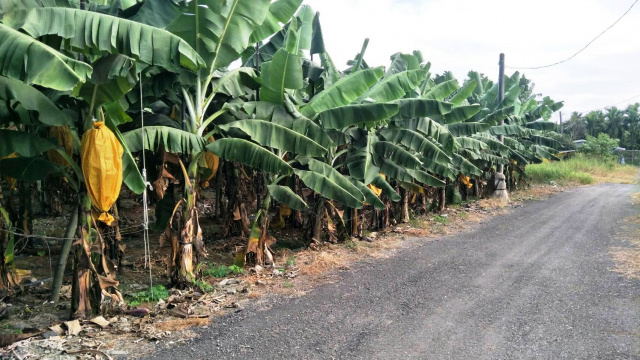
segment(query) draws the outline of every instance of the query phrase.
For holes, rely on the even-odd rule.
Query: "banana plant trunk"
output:
[[[357,209],[352,209],[351,218],[351,235],[354,236],[360,236],[359,227],[360,227],[359,220],[359,214]]]
[[[319,197],[318,201],[316,203],[316,207],[314,213],[314,221],[312,229],[312,242],[319,243],[321,242],[321,238],[323,219],[325,212],[325,208],[324,206],[325,200],[323,197]]]
[[[227,172],[226,188],[228,201],[225,217],[225,224],[223,232],[223,237],[226,237],[230,235],[237,235],[246,236],[250,234],[249,223],[246,207],[243,201],[241,192],[239,171],[236,164],[228,163],[224,166]]]
[[[439,212],[441,212],[445,210],[446,204],[446,187],[448,184],[448,180],[446,180],[445,184],[446,185],[439,189]]]
[[[406,223],[410,222],[409,209],[409,191],[403,188],[400,188],[401,194],[402,194],[401,213],[401,222]]]
[[[267,243],[268,237],[268,232],[270,221],[269,212],[269,208],[271,204],[271,195],[267,192],[261,206],[257,213],[252,226],[248,242],[246,246],[245,257],[245,261],[247,264],[264,266],[269,264],[273,264],[273,255]]]
[[[77,228],[78,220],[78,211],[73,211],[65,232],[65,239],[62,245],[60,253],[57,262],[56,271],[52,282],[52,286],[49,301],[54,302],[58,302],[60,290],[61,288],[68,259],[69,254],[73,243],[73,239],[72,237]]]
[[[8,232],[11,228],[11,223],[10,223],[8,214],[5,210],[0,203],[0,253],[5,255],[7,247],[11,246],[11,238],[13,235]],[[0,262],[0,290],[5,290],[10,289],[12,285],[9,279],[9,266],[12,260],[8,262],[6,258]]]
[[[88,318],[99,305],[98,297],[92,284],[91,263],[91,235],[91,201],[85,192],[81,198],[81,202],[78,210],[79,212],[80,224],[77,229],[77,234],[78,240],[75,242],[74,251],[71,314],[71,318]]]
[[[164,233],[161,238],[161,242],[168,240],[171,242],[171,254],[168,260],[170,276],[173,284],[180,287],[187,286],[195,281],[198,275],[196,272],[198,259],[198,255],[206,256],[196,203],[197,196],[196,191],[196,187],[198,183],[197,162],[197,156],[192,159],[187,171],[181,163],[184,175],[184,197],[177,205]],[[174,216],[178,215],[177,230],[173,230]],[[176,214],[178,208],[180,212]]]

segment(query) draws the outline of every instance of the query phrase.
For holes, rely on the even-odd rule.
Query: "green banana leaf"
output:
[[[227,132],[231,128],[239,129],[245,133],[262,146],[266,146],[285,151],[305,156],[323,156],[328,150],[310,138],[296,132],[283,126],[262,120],[250,119],[252,120],[238,120],[219,127]]]
[[[386,76],[379,82],[373,86],[363,94],[356,100],[357,103],[361,103],[366,99],[371,99],[377,102],[387,102],[396,100],[402,98],[410,91],[416,87],[425,76],[427,72],[417,69],[419,70],[408,70],[388,76]]]
[[[523,152],[527,150],[525,146],[521,144],[518,140],[508,137],[504,137],[504,144],[510,148],[518,151]]]
[[[293,121],[292,127],[291,129],[296,132],[312,139],[323,147],[328,149],[330,146],[334,146],[333,142],[324,130],[320,126],[308,119],[304,117],[300,117]]]
[[[390,184],[378,173],[371,183],[371,184],[381,189],[383,194],[393,201],[396,202],[402,198],[400,196]]]
[[[300,164],[308,166],[309,170],[317,174],[328,177],[333,182],[351,194],[351,196],[361,202],[365,200],[363,195],[358,188],[353,185],[345,176],[329,165],[316,159],[305,157],[296,158]]]
[[[188,2],[181,7],[181,14],[167,26],[167,30],[183,39],[201,56],[210,72],[229,65],[240,57],[244,50],[249,46],[251,37],[254,31],[261,26],[267,16],[271,0],[200,0]]]
[[[516,135],[522,135],[528,131],[517,124],[506,124],[502,125],[492,126],[489,131],[491,135],[497,136],[500,135],[505,135],[509,136]]]
[[[16,11],[4,14],[3,20],[4,24],[15,29],[23,30],[33,37],[38,38],[48,35],[53,35],[66,39],[65,44],[71,50],[76,50],[99,54],[104,52],[125,55],[147,64],[160,66],[171,71],[178,71],[182,68],[196,70],[204,65],[202,59],[191,46],[178,37],[164,30],[136,22],[99,13],[76,9],[62,8],[35,8],[28,10]]]
[[[135,15],[129,18],[131,20],[153,26],[159,28],[164,28],[176,18],[180,15],[180,11],[179,0],[145,0],[138,10]]]
[[[421,170],[412,170],[408,169],[406,172],[418,182],[429,186],[438,187],[445,187],[445,182]]]
[[[317,11],[313,18],[312,29],[312,37],[310,49],[310,54],[321,54],[326,52],[322,31],[321,25],[319,19],[319,14]]]
[[[307,206],[303,199],[293,192],[289,187],[277,185],[268,185],[267,187],[270,195],[277,201],[286,205],[290,208],[301,211],[305,209]]]
[[[422,164],[420,160],[410,153],[399,146],[387,141],[379,141],[375,144],[374,148],[378,156],[388,161],[390,161],[396,165],[406,169],[416,169],[420,168]],[[384,169],[381,168],[385,174]]]
[[[529,138],[533,143],[537,145],[541,145],[546,147],[558,149],[558,148],[562,148],[562,145],[557,141],[551,138],[542,136],[534,135]]]
[[[363,200],[358,200],[347,190],[339,185],[332,179],[328,176],[317,172],[295,169],[295,173],[305,185],[319,194],[324,197],[341,203],[352,208],[359,209],[363,207]],[[359,190],[356,191],[362,195]]]
[[[355,146],[361,146],[348,156],[346,160],[350,175],[356,179],[363,181],[367,185],[372,182],[375,177],[378,176],[379,168],[374,163],[373,159],[374,147],[378,140],[377,136],[373,133],[367,133],[367,136],[363,137]]]
[[[20,104],[26,110],[37,112],[37,122],[41,124],[56,126],[70,125],[72,121],[70,117],[56,106],[51,100],[38,90],[18,80],[0,76],[0,113],[11,113],[7,105],[16,102]],[[18,117],[15,117],[11,120],[15,121]]]
[[[36,136],[30,133],[19,131],[0,129],[0,158],[5,157],[15,152],[16,152],[23,157],[34,157],[48,150],[57,148],[57,143]]]
[[[2,175],[24,181],[34,181],[41,180],[52,175],[57,175],[66,177],[74,189],[79,189],[77,182],[72,178],[65,167],[42,158],[38,157],[19,157],[2,160]]]
[[[77,85],[86,81],[87,77],[91,75],[93,69],[88,65],[68,57],[48,46],[26,35],[0,23],[0,75],[23,81],[28,84],[41,86],[62,91],[72,90]]]
[[[357,187],[361,191],[365,198],[366,203],[373,205],[375,209],[382,210],[386,208],[386,206],[371,189],[363,183],[349,176],[349,179],[353,185]]]
[[[537,130],[554,131],[556,128],[556,124],[549,121],[539,120],[540,121],[535,121],[526,123],[525,126],[527,128]]]
[[[455,92],[459,87],[458,80],[452,79],[439,84],[429,89],[422,97],[424,99],[431,99],[441,101],[443,100]]]
[[[106,125],[114,134],[123,147],[122,169],[123,175],[123,181],[128,188],[137,194],[142,194],[144,191],[146,186],[145,182],[128,145],[123,135],[118,128],[114,116],[106,116]]]
[[[434,162],[429,162],[431,163],[424,162],[425,164],[424,168],[434,174],[447,178],[451,180],[455,180],[457,175],[450,167],[450,164],[444,165],[438,164]]]
[[[92,66],[94,70],[90,81],[82,85],[80,89],[80,95],[88,103],[93,103],[96,108],[108,103],[112,103],[118,101],[131,91],[136,84],[138,79],[136,64],[135,60],[124,55],[118,54],[104,56],[98,59]]]
[[[462,122],[467,120],[471,118],[481,110],[481,106],[476,104],[472,105],[467,105],[459,106],[454,108],[448,113],[442,116],[443,119],[442,124],[453,124]]]
[[[301,49],[308,48],[311,40],[311,26],[313,15],[310,11],[310,7],[306,6],[301,9],[302,15],[300,22],[300,26],[298,26],[298,18],[293,18],[290,23],[283,43],[284,47],[277,50],[271,60],[262,64],[261,78],[261,82],[263,86],[260,91],[261,99],[283,105],[285,89],[300,89],[304,86],[303,77],[303,69],[299,53]]]
[[[204,151],[206,141],[201,137],[183,130],[164,126],[145,126],[144,129],[140,128],[126,132],[122,135],[124,140],[131,152],[138,152],[143,150],[156,151],[161,147],[170,152],[182,154],[192,154]]]
[[[304,0],[276,0],[270,4],[267,15],[262,24],[253,31],[249,43],[255,43],[265,39],[281,30],[280,23],[286,24],[296,12]]]
[[[324,111],[318,114],[318,119],[321,125],[326,129],[342,129],[352,125],[364,123],[375,122],[387,119],[398,113],[399,107],[397,104],[387,103],[367,103],[369,104],[347,105]]]
[[[413,182],[413,177],[408,173],[406,169],[389,160],[385,158],[379,160],[380,171],[387,176],[392,179],[405,182]]]
[[[442,147],[447,154],[451,153],[457,145],[454,137],[444,125],[442,125],[431,119],[426,117],[421,117],[423,118],[411,119],[395,123],[407,129],[420,132],[428,138],[431,138],[437,141]]]
[[[479,151],[487,149],[488,147],[485,143],[479,140],[473,138],[467,137],[458,137],[457,136],[456,141],[460,146],[462,148],[467,149],[471,149],[477,151]]]
[[[220,158],[231,161],[236,161],[259,170],[275,174],[291,174],[293,169],[283,160],[271,152],[258,145],[244,139],[232,138],[223,138],[207,145],[206,149],[219,156]]]
[[[483,123],[486,123],[490,125],[498,125],[502,121],[506,119],[514,113],[514,107],[512,106],[510,107],[502,108],[491,113],[479,121]]]
[[[271,102],[278,104],[283,104],[285,99],[284,95],[286,89],[300,89],[304,86],[303,77],[303,70],[300,57],[296,54],[292,54],[281,48],[274,55],[271,61],[262,64],[261,81],[263,85],[260,90],[260,100]]]
[[[446,125],[446,127],[451,134],[456,137],[464,136],[468,136],[472,135],[476,133],[480,133],[488,131],[490,129],[490,125],[484,123],[474,122],[466,122],[462,123],[458,123]]]
[[[428,117],[441,116],[449,113],[452,109],[452,105],[449,103],[428,99],[402,99],[395,101],[400,107],[397,115],[392,118],[392,120],[397,121],[412,119],[419,117]]]
[[[455,94],[449,101],[451,103],[456,106],[460,106],[469,96],[471,96],[476,88],[477,84],[477,80],[471,80],[458,90]]]
[[[377,82],[385,74],[381,67],[376,68],[366,69],[349,75],[339,80],[313,97],[306,106],[301,109],[301,113],[308,118],[312,118],[315,115],[321,112],[350,104]]]
[[[452,159],[452,165],[459,169],[462,174],[466,176],[473,176],[478,177],[483,175],[483,171],[479,169],[466,159],[458,154],[453,154]]]
[[[506,146],[493,136],[487,133],[479,133],[473,135],[473,139],[474,138],[483,142],[488,145],[489,149],[498,153],[503,156],[509,156],[511,149],[507,146]]]
[[[384,78],[388,78],[400,73],[407,71],[416,70],[422,70],[424,73],[415,85],[419,85],[426,77],[428,70],[421,69],[420,64],[422,62],[417,56],[410,54],[397,53],[391,56],[392,62],[388,68]]]
[[[393,128],[389,128],[379,132],[386,139],[391,142],[401,144],[414,151],[423,155],[424,157],[441,164],[448,164],[451,160],[449,156],[432,141],[430,139],[423,136],[416,131],[412,131],[407,129]]]

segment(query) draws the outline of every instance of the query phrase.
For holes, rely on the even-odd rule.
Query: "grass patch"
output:
[[[544,162],[540,164],[531,164],[526,167],[526,174],[530,182],[541,184],[549,184],[552,180],[560,185],[566,185],[577,184],[584,185],[607,182],[633,184],[638,171],[637,167],[619,164],[614,160],[607,160],[596,157],[588,157],[582,154],[579,154],[567,160],[550,162]]]
[[[297,260],[295,256],[290,256],[286,261],[286,266],[291,267],[296,265],[297,264]]]
[[[158,301],[160,299],[165,299],[169,297],[168,290],[162,285],[154,285],[153,288],[153,296],[150,289],[140,292],[131,294],[126,296],[125,301],[131,306],[137,306],[143,303]]]
[[[236,265],[228,266],[222,265],[214,266],[212,263],[205,272],[207,276],[211,276],[217,278],[223,278],[227,276],[232,273],[236,275],[244,273],[244,269]]]
[[[448,222],[448,218],[443,216],[437,215],[434,216],[434,221],[439,224],[447,224]]]

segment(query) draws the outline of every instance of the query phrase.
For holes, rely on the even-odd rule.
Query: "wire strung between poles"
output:
[[[151,184],[148,182],[147,177],[145,151],[144,116],[143,94],[142,77],[140,72],[139,75],[140,111],[141,123],[142,156],[142,175],[144,184],[143,201],[143,237],[145,252],[145,267],[148,267],[149,271],[149,279],[151,299],[154,300],[152,274],[151,255],[148,226],[148,206],[147,187],[151,188]]]
[[[545,65],[532,67],[521,67],[505,66],[505,68],[511,69],[530,70],[534,70],[539,69],[546,68],[558,65],[568,61],[572,59],[585,50],[594,42],[617,24],[621,19],[625,17],[640,0],[636,0],[627,10],[627,11],[620,16],[615,22],[603,31],[578,51],[569,57],[563,60],[553,63]]]

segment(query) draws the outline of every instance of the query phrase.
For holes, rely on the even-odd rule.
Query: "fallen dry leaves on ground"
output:
[[[254,267],[244,275],[222,279],[208,279],[214,281],[211,292],[171,290],[169,298],[155,303],[142,304],[129,312],[110,317],[100,317],[86,321],[51,324],[44,334],[46,338],[36,336],[13,344],[2,350],[1,356],[24,359],[55,358],[100,358],[141,356],[155,348],[154,344],[161,340],[163,346],[170,346],[198,335],[194,329],[206,327],[219,316],[242,310],[246,303],[273,294],[284,296],[301,296],[318,285],[335,279],[339,270],[349,269],[355,262],[365,259],[381,259],[392,256],[397,249],[421,242],[470,230],[477,224],[493,216],[507,212],[509,208],[522,206],[524,200],[536,200],[564,189],[554,186],[542,186],[512,193],[510,203],[505,205],[492,199],[485,199],[447,208],[443,213],[420,216],[409,223],[392,226],[384,231],[365,233],[362,239],[354,238],[342,244],[322,244],[300,251],[282,250],[277,254],[275,267],[270,268]]]

